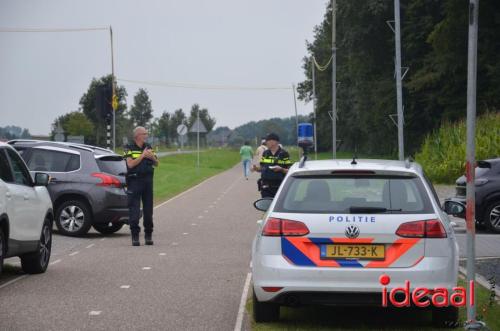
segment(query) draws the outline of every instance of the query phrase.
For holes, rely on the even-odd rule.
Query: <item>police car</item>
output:
[[[387,290],[405,286],[406,281],[410,282],[412,291],[416,287],[453,289],[457,285],[458,265],[458,247],[453,229],[454,225],[442,209],[432,184],[425,177],[422,168],[414,162],[379,160],[340,160],[310,161],[292,166],[274,199],[264,198],[255,202],[255,208],[266,212],[259,224],[252,250],[253,304],[254,319],[258,322],[279,320],[280,306],[294,306],[312,304],[343,305],[382,305],[382,291],[381,276],[390,279]],[[451,325],[457,321],[458,309],[452,305],[442,308],[433,307],[433,321],[439,325]]]

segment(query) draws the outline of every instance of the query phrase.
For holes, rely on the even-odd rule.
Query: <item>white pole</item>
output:
[[[197,167],[199,171],[200,163],[200,126],[199,108],[198,107],[197,114],[197,151]]]
[[[468,56],[467,95],[467,147],[466,152],[467,156],[466,165],[466,222],[467,233],[466,237],[467,249],[467,260],[466,264],[467,270],[467,281],[475,283],[475,186],[474,182],[475,172],[475,137],[476,115],[476,92],[477,70],[477,55],[478,13],[479,0],[470,0],[469,5]],[[465,329],[470,330],[478,330],[482,329],[483,324],[476,321],[476,306],[470,304],[470,300],[467,300],[467,321]],[[476,297],[475,292],[468,295],[472,295],[471,299],[475,302]]]
[[[394,0],[395,29],[395,49],[396,57],[395,62],[396,84],[397,99],[398,129],[398,148],[399,160],[404,160],[404,133],[403,128],[404,122],[402,94],[401,62],[401,41],[400,18],[400,0]]]
[[[336,120],[337,116],[336,95],[336,35],[336,0],[332,0],[332,149],[333,153],[332,154],[334,160],[336,157],[336,150],[337,146],[336,141],[337,141],[336,136]]]
[[[110,25],[109,29],[110,33],[111,51],[111,55],[112,73],[112,98],[111,102],[113,106],[113,97],[115,96],[116,90],[115,83],[114,62],[114,54],[113,39],[113,35],[112,28]],[[113,145],[113,150],[117,149],[116,148],[116,108],[115,110],[112,106],[113,110]]]
[[[313,101],[313,108],[314,124],[313,128],[314,132],[314,142],[315,160],[317,160],[317,124],[316,103],[316,98],[315,77],[315,67],[314,58],[315,57],[311,56],[312,76]]]

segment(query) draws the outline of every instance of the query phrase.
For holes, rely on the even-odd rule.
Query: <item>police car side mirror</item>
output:
[[[466,206],[462,203],[458,201],[450,200],[446,200],[444,204],[444,208],[443,208],[446,213],[460,218],[465,218],[465,216]]]
[[[266,212],[269,208],[273,201],[273,199],[271,198],[263,198],[254,202],[254,207],[258,210]]]

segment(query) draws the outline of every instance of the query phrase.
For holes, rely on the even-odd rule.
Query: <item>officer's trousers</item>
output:
[[[153,175],[149,176],[133,178],[129,179],[127,192],[128,196],[129,218],[130,229],[133,234],[140,232],[140,224],[139,226],[141,199],[142,200],[143,212],[143,224],[145,233],[153,233]]]

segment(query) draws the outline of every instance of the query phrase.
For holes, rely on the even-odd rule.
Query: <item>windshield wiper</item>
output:
[[[352,206],[349,208],[349,212],[353,214],[362,213],[376,213],[395,212],[399,212],[403,210],[401,209],[389,209],[381,207],[366,207]]]

